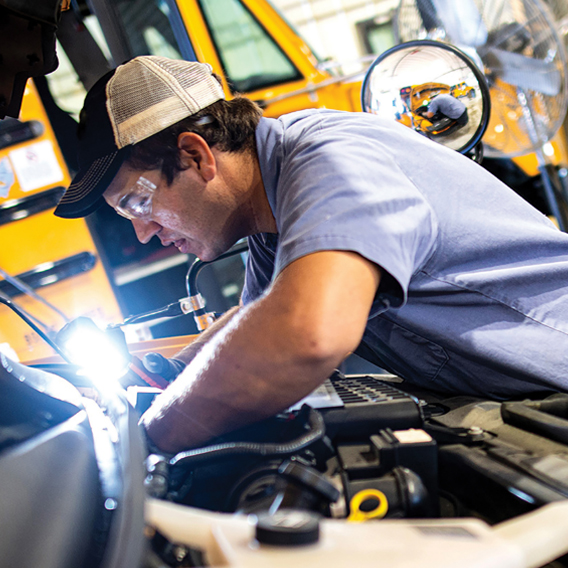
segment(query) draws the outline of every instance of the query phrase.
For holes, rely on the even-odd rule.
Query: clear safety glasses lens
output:
[[[146,220],[150,218],[152,210],[152,199],[157,186],[142,176],[137,181],[134,187],[122,196],[116,206],[116,211],[121,215],[129,219],[141,219]]]

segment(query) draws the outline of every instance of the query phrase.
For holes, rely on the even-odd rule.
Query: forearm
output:
[[[360,342],[380,275],[377,268],[353,253],[324,252],[300,259],[285,270],[267,295],[239,311],[201,350],[175,382],[160,396],[143,416],[142,421],[151,439],[163,450],[175,451],[203,444],[211,438],[275,414],[304,397],[325,380],[333,370]],[[345,297],[353,299],[349,304],[341,300]]]
[[[301,330],[288,330],[277,312],[273,314],[263,301],[245,310],[217,335],[144,415],[143,422],[150,437],[164,450],[175,451],[202,444],[213,437],[270,416],[284,409],[313,390],[328,376],[341,360],[341,356],[329,359],[309,354],[309,346],[296,344],[301,341]]]
[[[208,328],[204,331],[193,341],[176,354],[174,358],[181,361],[187,365],[192,361],[206,343],[216,334],[227,325],[227,324],[239,310],[241,306],[235,306],[227,311]]]

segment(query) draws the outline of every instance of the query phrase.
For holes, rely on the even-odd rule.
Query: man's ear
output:
[[[181,132],[178,137],[178,146],[181,164],[184,169],[194,168],[196,172],[207,182],[212,180],[216,174],[216,161],[211,149],[205,140],[197,134],[192,132]]]

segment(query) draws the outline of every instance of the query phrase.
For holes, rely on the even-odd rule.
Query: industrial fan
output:
[[[416,0],[401,0],[396,16],[395,33],[401,42],[419,39],[434,39],[455,45],[467,54],[485,74],[489,87],[492,111],[488,127],[484,136],[485,155],[491,157],[513,157],[535,152],[538,160],[547,202],[561,229],[568,230],[568,207],[564,189],[548,166],[543,146],[555,135],[565,117],[568,98],[565,48],[556,30],[553,15],[542,0]]]
[[[565,70],[566,56],[564,47],[555,29],[552,13],[540,0],[416,0],[400,0],[395,31],[402,42],[418,39],[434,39],[455,45],[471,57],[485,74],[490,89],[492,114],[484,139],[486,156],[501,157],[513,157],[541,150],[542,146],[554,136],[563,121],[566,110],[568,95]]]

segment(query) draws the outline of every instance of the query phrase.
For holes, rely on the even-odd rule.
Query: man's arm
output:
[[[227,324],[238,311],[241,306],[235,306],[227,311],[193,341],[172,357],[179,360],[187,365],[194,359],[197,354],[206,343]]]
[[[160,374],[165,380],[170,382],[174,380],[195,357],[204,345],[221,329],[225,326],[238,311],[239,306],[235,306],[226,312],[195,339],[172,357],[168,358],[156,352],[150,352],[145,354],[142,361],[145,368],[152,373]]]
[[[142,418],[148,434],[157,446],[166,451],[176,451],[201,445],[213,437],[273,415],[307,395],[327,378],[333,370],[360,342],[380,278],[378,267],[354,252],[325,251],[311,254],[294,261],[280,274],[267,294],[243,309],[207,343],[176,381],[160,396]]]

